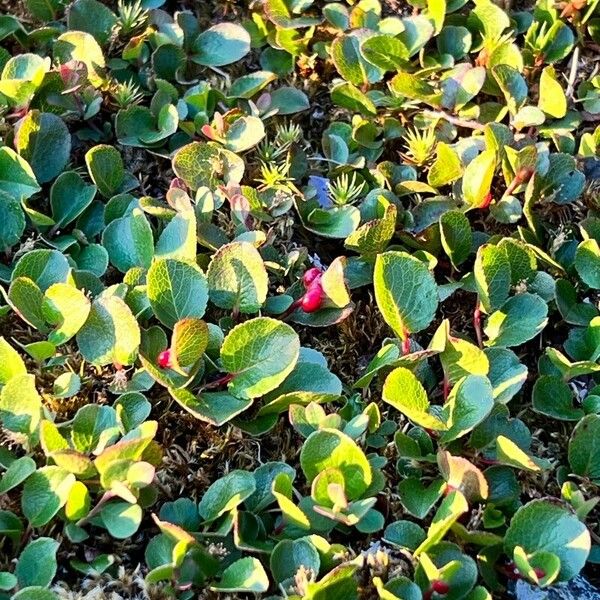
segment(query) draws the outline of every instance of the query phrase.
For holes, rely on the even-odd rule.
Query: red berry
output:
[[[439,594],[446,594],[449,592],[450,588],[447,582],[436,580],[438,581],[433,581],[431,586],[434,592],[438,593]]]
[[[536,575],[538,579],[540,579],[544,578],[546,574],[544,570],[538,567],[534,568],[535,575]]]
[[[305,272],[303,276],[303,282],[306,289],[308,289],[311,285],[321,274],[321,270],[315,267],[312,267]]]
[[[311,313],[317,311],[321,306],[323,298],[323,294],[322,289],[320,283],[317,282],[312,284],[310,288],[306,292],[302,298],[301,303],[301,307],[303,311],[307,313]]]
[[[171,365],[171,349],[167,349],[163,351],[158,355],[158,361],[157,359],[158,365],[162,368],[169,368]]]

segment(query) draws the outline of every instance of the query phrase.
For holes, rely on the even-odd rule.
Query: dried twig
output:
[[[576,46],[573,53],[570,63],[570,69],[568,81],[568,85],[565,93],[567,97],[573,99],[573,97],[575,82],[579,65],[579,58],[580,50],[579,46]]]
[[[485,125],[476,121],[464,119],[457,117],[451,115],[443,111],[425,110],[424,109],[423,114],[428,117],[433,118],[443,119],[456,126],[476,130],[483,130],[485,127]]]

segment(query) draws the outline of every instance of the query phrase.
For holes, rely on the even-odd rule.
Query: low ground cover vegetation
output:
[[[520,578],[541,589],[585,573],[594,580],[600,560],[600,244],[600,74],[600,9],[598,0],[526,3],[471,0],[352,1],[286,0],[181,2],[158,0],[26,0],[6,3],[0,19],[0,284],[0,599],[35,600],[88,597],[435,600],[481,600],[506,597],[511,583]]]

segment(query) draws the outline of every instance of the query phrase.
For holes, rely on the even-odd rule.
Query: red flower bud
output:
[[[305,272],[303,276],[303,284],[307,290],[316,279],[317,277],[321,276],[321,270],[315,267],[312,267]]]
[[[449,584],[443,581],[437,580],[433,581],[431,586],[433,591],[439,594],[447,594],[450,589]]]
[[[166,349],[159,354],[158,357],[157,361],[159,366],[164,369],[165,368],[169,368],[171,365],[171,351],[170,349]]]
[[[322,288],[319,282],[315,280],[311,285],[302,298],[301,303],[301,307],[304,312],[309,313],[317,311],[321,306],[323,298],[323,293]]]

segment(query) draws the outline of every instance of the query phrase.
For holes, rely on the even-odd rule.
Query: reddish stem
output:
[[[281,320],[284,320],[292,314],[295,310],[301,306],[303,297],[302,297],[292,303],[284,312],[280,315]]]
[[[405,355],[410,354],[411,348],[410,339],[409,337],[405,337],[402,341],[402,351],[403,355]]]
[[[449,394],[451,390],[450,385],[450,383],[447,375],[445,373],[443,381],[443,397],[445,402],[448,398]]]
[[[227,384],[234,378],[235,374],[229,373],[211,382],[204,385],[201,389],[204,390],[217,388]]]
[[[473,323],[477,339],[478,345],[481,349],[483,346],[482,334],[481,327],[481,313],[479,300],[478,298],[476,305],[473,315]]]

